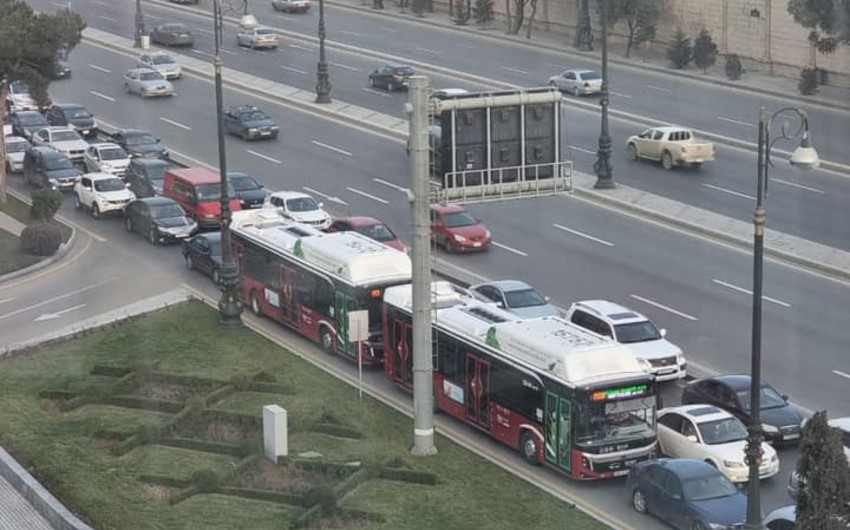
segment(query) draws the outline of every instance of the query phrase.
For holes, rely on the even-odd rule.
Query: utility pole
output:
[[[412,253],[413,353],[414,433],[414,443],[410,453],[419,456],[435,455],[437,450],[434,443],[433,398],[431,296],[431,258],[429,204],[429,139],[427,106],[428,94],[428,79],[424,76],[410,76],[409,81],[410,100],[406,108],[409,115],[410,170],[412,177],[412,209],[413,231]]]

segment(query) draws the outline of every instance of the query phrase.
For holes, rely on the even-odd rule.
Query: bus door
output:
[[[297,271],[294,269],[285,265],[281,265],[280,270],[281,300],[281,317],[283,322],[297,328],[300,320],[300,310],[295,296],[296,286]]]
[[[348,294],[336,289],[334,297],[334,315],[336,331],[337,350],[355,358],[357,351],[356,343],[349,342],[349,324],[348,313],[350,309],[356,307],[355,299]]]
[[[392,350],[390,353],[394,380],[408,387],[412,386],[413,366],[413,330],[412,325],[401,318],[395,318],[392,322],[392,338],[391,342]]]
[[[571,402],[551,392],[547,392],[544,429],[545,443],[545,457],[547,461],[570,473],[572,465],[571,410],[572,406]]]
[[[489,429],[490,425],[490,413],[489,409],[490,399],[490,363],[468,352],[466,363],[466,392],[467,418],[479,426]]]

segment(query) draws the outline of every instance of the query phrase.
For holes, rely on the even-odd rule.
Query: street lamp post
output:
[[[762,108],[760,112],[758,130],[758,158],[756,206],[753,219],[754,225],[752,328],[751,359],[750,418],[745,456],[748,467],[747,509],[745,529],[750,530],[763,530],[763,523],[761,518],[759,464],[763,455],[762,446],[763,438],[760,417],[761,365],[762,313],[764,254],[765,200],[769,178],[770,152],[774,143],[783,139],[794,139],[801,135],[801,145],[793,152],[788,162],[801,169],[811,169],[819,166],[818,154],[812,146],[810,136],[808,117],[804,111],[793,107],[785,107],[768,116]],[[800,121],[800,125],[793,133],[789,133],[788,124],[788,116],[783,116],[784,120],[779,137],[771,143],[770,134],[774,119],[786,112],[790,112]]]
[[[319,48],[319,59],[317,71],[316,99],[316,103],[329,103],[332,101],[330,95],[331,89],[331,85],[329,81],[329,72],[325,52],[325,39],[326,35],[324,17],[324,0],[319,0],[319,19],[318,26]]]
[[[142,36],[145,34],[144,19],[141,6],[141,0],[136,0],[135,5],[135,29],[134,48],[142,48]]]
[[[602,48],[601,52],[602,60],[601,111],[601,130],[598,144],[597,159],[593,167],[598,179],[593,188],[600,189],[615,189],[610,159],[611,159],[612,143],[609,132],[608,113],[609,98],[608,83],[607,53],[608,29],[608,7],[609,0],[603,0],[601,21],[602,29]]]

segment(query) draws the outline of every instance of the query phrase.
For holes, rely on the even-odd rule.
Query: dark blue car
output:
[[[218,285],[221,285],[220,268],[222,263],[221,240],[220,232],[208,232],[198,234],[182,241],[182,251],[187,268],[191,270],[197,270],[211,277],[214,283]]]
[[[660,459],[637,463],[631,469],[627,483],[633,506],[639,513],[650,513],[676,528],[684,530],[731,530],[739,528],[746,518],[746,498],[731,481],[717,469],[704,461],[689,459]]]

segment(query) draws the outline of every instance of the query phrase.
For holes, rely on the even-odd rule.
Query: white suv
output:
[[[574,303],[568,310],[566,319],[574,324],[629,346],[638,358],[647,361],[658,382],[686,377],[686,362],[679,347],[665,339],[666,330],[657,328],[648,318],[637,312],[615,303],[603,300],[587,300]]]
[[[321,230],[328,228],[331,223],[331,217],[326,211],[322,209],[323,204],[317,202],[314,198],[307,194],[299,192],[285,191],[280,192],[275,192],[266,197],[263,208],[272,208],[277,210],[281,216],[296,222],[306,224]]]
[[[38,130],[32,136],[32,140],[34,145],[51,147],[56,150],[64,154],[74,162],[83,162],[86,149],[88,148],[89,144],[83,140],[74,128],[70,126],[50,126]]]
[[[100,218],[104,214],[112,212],[123,212],[124,207],[130,202],[135,199],[135,195],[127,189],[125,184],[119,177],[106,173],[87,173],[78,179],[74,187],[75,205],[77,209],[89,208],[94,218]]]

